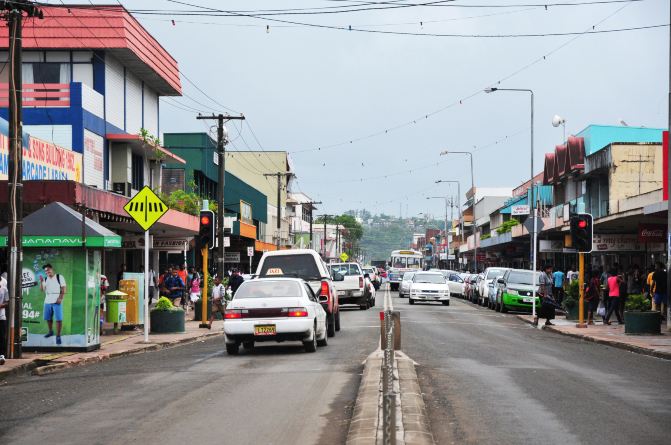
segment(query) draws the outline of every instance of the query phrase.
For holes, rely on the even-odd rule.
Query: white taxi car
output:
[[[441,272],[424,271],[426,272],[417,272],[413,277],[409,287],[409,303],[413,304],[417,301],[438,301],[445,305],[450,305],[450,291],[447,281]]]
[[[318,346],[327,346],[326,314],[311,288],[304,280],[296,278],[260,278],[242,283],[225,310],[224,319],[224,327],[227,354],[234,355],[238,353],[240,344],[247,350],[251,350],[256,342],[268,342],[299,341],[303,343],[306,352],[315,352]]]

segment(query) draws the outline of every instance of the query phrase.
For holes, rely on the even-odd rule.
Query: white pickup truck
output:
[[[370,298],[369,293],[365,289],[365,282],[362,270],[359,264],[355,263],[332,263],[329,266],[334,282],[337,291],[340,304],[355,304],[359,305],[360,309],[365,310],[370,307],[369,300]],[[344,278],[341,282],[335,280],[336,275],[340,275]]]

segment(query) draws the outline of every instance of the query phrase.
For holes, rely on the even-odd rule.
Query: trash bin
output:
[[[126,300],[120,299],[108,299],[107,303],[106,322],[111,323],[125,323],[127,315],[126,310]]]

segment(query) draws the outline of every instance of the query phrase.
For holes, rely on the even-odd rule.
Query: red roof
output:
[[[543,183],[544,185],[548,185],[553,183],[556,177],[555,174],[555,152],[551,153],[546,153],[545,156],[544,168]]]
[[[163,48],[127,10],[119,5],[106,5],[101,10],[102,5],[91,6],[83,5],[69,5],[65,7],[56,7],[46,6],[41,8],[44,14],[44,19],[25,19],[23,29],[23,48],[28,49],[72,49],[105,50],[117,58],[126,66],[161,95],[181,95],[181,85],[177,61]],[[3,25],[0,29],[0,48],[8,48],[8,28]]]
[[[545,154],[545,164],[543,182],[546,186],[557,182],[561,179],[573,173],[580,173],[584,168],[584,157],[585,153],[584,138],[574,136],[570,136],[565,144],[556,146],[554,152]]]

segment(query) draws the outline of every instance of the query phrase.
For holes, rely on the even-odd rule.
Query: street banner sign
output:
[[[158,196],[146,185],[123,207],[127,214],[137,222],[144,231],[148,231],[169,209]]]
[[[520,204],[521,205],[513,205],[511,208],[511,214],[512,216],[516,216],[529,215],[530,211],[530,206],[525,204],[524,205]]]
[[[342,262],[346,262],[349,258],[349,257],[344,251],[339,257]]]

